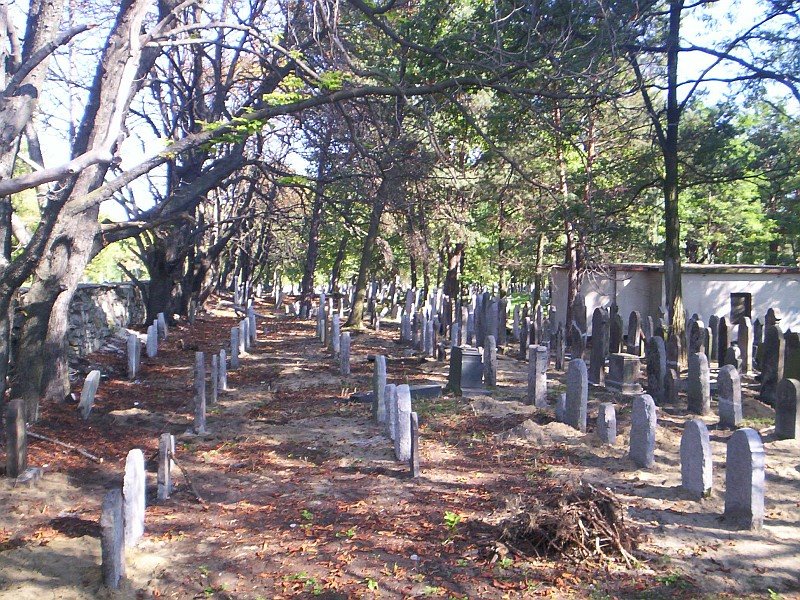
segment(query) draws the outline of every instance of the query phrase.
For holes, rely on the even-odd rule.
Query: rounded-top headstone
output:
[[[750,428],[736,430],[731,436],[727,445],[726,468],[726,481],[724,518],[735,526],[746,529],[759,529],[763,523],[764,515],[765,466],[765,456],[763,444],[758,432]]]
[[[124,511],[125,547],[133,547],[142,536],[144,531],[145,509],[145,489],[146,479],[144,455],[141,449],[131,449],[128,454],[126,460],[123,487]]]
[[[800,381],[789,378],[785,378],[778,384],[776,396],[775,415],[775,435],[780,439],[796,439],[800,434],[800,412],[798,409],[798,401],[800,398]]]
[[[742,420],[741,381],[740,375],[738,369],[732,365],[725,365],[719,369],[717,380],[718,400],[718,407],[720,418],[720,424],[724,427],[738,427]]]
[[[636,397],[633,402],[631,417],[630,444],[629,456],[639,468],[649,468],[655,463],[655,443],[657,420],[656,406],[651,396],[647,394],[643,394]]]
[[[698,499],[709,495],[712,487],[712,458],[709,433],[705,423],[699,419],[692,419],[686,423],[681,439],[680,448],[682,487],[690,493],[694,498]]]

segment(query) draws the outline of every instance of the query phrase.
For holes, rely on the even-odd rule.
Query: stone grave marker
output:
[[[613,404],[609,402],[604,402],[599,405],[598,412],[598,416],[596,426],[597,436],[602,443],[610,445],[614,445],[616,440],[616,434],[617,426],[615,408]]]
[[[766,326],[762,354],[760,399],[770,405],[774,405],[776,401],[776,392],[778,383],[784,376],[785,341],[783,333],[777,325]]]
[[[174,436],[167,432],[162,434],[159,438],[158,471],[157,474],[157,497],[160,502],[169,499],[173,489],[172,475],[173,457],[175,453],[175,440]]]
[[[146,351],[148,358],[153,358],[157,356],[158,341],[157,332],[154,326],[150,325],[147,330],[146,347]]]
[[[680,373],[679,364],[679,360],[682,349],[682,344],[679,336],[672,334],[670,334],[666,342],[667,364],[667,369],[673,369]]]
[[[118,589],[121,580],[125,575],[126,571],[125,558],[125,532],[123,510],[123,499],[122,490],[114,489],[107,492],[102,502],[100,519],[101,539],[101,565],[102,577],[104,585],[112,589]]]
[[[497,340],[498,344],[501,348],[507,346],[507,306],[508,302],[506,298],[501,298],[498,302],[498,336]]]
[[[678,394],[680,385],[680,379],[676,370],[674,369],[667,369],[665,380],[664,392],[665,402],[672,405],[677,405],[679,398]]]
[[[563,324],[559,322],[555,334],[553,341],[554,355],[554,365],[555,369],[561,371],[564,367],[565,345]]]
[[[725,365],[719,369],[717,381],[718,406],[720,421],[720,426],[730,428],[736,428],[741,424],[743,416],[742,413],[742,404],[741,381],[739,371],[732,365]]]
[[[418,416],[416,412],[410,412],[410,458],[409,462],[410,470],[410,474],[412,478],[417,478],[420,474],[419,438],[419,429]]]
[[[338,313],[334,313],[331,318],[330,346],[328,347],[334,356],[338,356],[340,351],[341,331],[341,320]]]
[[[212,405],[218,403],[219,393],[219,359],[217,355],[213,353],[211,361],[211,397],[210,401]]]
[[[705,325],[702,320],[697,319],[692,321],[689,333],[689,337],[688,352],[691,353],[705,352]]]
[[[764,518],[765,468],[765,455],[762,440],[757,432],[750,428],[743,428],[735,431],[730,437],[727,444],[724,519],[737,527],[745,529],[758,529],[762,526]]]
[[[495,337],[492,335],[487,335],[484,347],[484,366],[483,375],[484,383],[487,387],[492,388],[496,387],[497,383],[497,351]]]
[[[194,385],[195,391],[194,432],[199,435],[206,433],[206,402],[205,361],[203,352],[195,352]]]
[[[340,373],[342,376],[346,376],[350,375],[350,354],[351,340],[349,332],[343,332],[340,337]]]
[[[576,358],[569,361],[567,369],[566,388],[567,386],[565,413],[565,423],[582,432],[586,431],[588,393],[588,375],[585,362],[581,358]]]
[[[159,340],[166,340],[168,336],[168,329],[164,313],[163,312],[159,312],[155,323],[157,327],[157,331]]]
[[[623,337],[623,320],[619,313],[619,309],[616,304],[612,304],[611,307],[609,319],[609,354],[620,353],[622,347]]]
[[[621,354],[613,354],[609,356],[609,373],[606,382],[606,387],[611,390],[617,391],[623,394],[639,394],[643,391],[639,382],[641,366],[641,362],[639,357],[631,354]]]
[[[528,386],[527,391],[526,404],[535,406],[538,408],[543,408],[547,406],[547,371],[549,360],[549,351],[547,346],[538,345],[540,346],[529,346],[528,353],[529,357],[528,374]]]
[[[239,368],[240,364],[239,353],[239,335],[240,331],[238,327],[231,327],[231,368],[234,369]]]
[[[723,366],[725,363],[725,354],[729,346],[730,338],[730,331],[727,317],[722,316],[719,320],[717,334],[717,356],[718,366]]]
[[[570,330],[570,337],[571,353],[572,357],[582,359],[586,348],[586,339],[578,324],[573,321]]]
[[[131,449],[126,457],[123,487],[123,512],[125,539],[125,547],[132,547],[136,545],[144,533],[145,509],[145,491],[146,479],[144,453],[139,449]]]
[[[558,396],[556,401],[555,412],[555,417],[558,422],[565,422],[566,414],[566,393],[561,392]]]
[[[380,423],[384,423],[386,419],[385,389],[387,384],[387,374],[386,357],[382,355],[375,356],[373,375],[373,380],[372,415],[373,419]]]
[[[85,379],[81,393],[78,407],[78,411],[83,420],[88,420],[90,414],[93,407],[95,398],[99,385],[102,373],[98,370],[92,370]]]
[[[703,352],[696,352],[689,355],[687,381],[687,397],[688,411],[693,414],[704,415],[710,413],[710,402],[711,398],[710,387],[710,371],[707,358]]]
[[[627,346],[627,353],[639,357],[642,353],[642,335],[641,316],[638,311],[632,311],[629,316]]]
[[[228,391],[227,380],[227,358],[225,350],[221,349],[219,353],[218,367],[219,369],[219,387],[220,391]]]
[[[730,365],[736,368],[737,371],[742,371],[742,361],[740,349],[736,343],[729,346],[725,353],[724,365]]]
[[[712,475],[712,458],[708,428],[701,419],[691,419],[685,425],[680,444],[680,452],[682,487],[696,500],[710,495],[713,480]]]
[[[128,379],[131,381],[135,380],[139,370],[140,360],[140,343],[137,335],[131,332],[127,337],[127,342],[126,346],[127,352],[127,365]]]
[[[519,334],[519,339],[520,359],[524,360],[527,355],[527,349],[529,345],[529,336],[531,327],[531,323],[529,318],[524,318],[522,322]]]
[[[609,317],[607,309],[599,307],[594,310],[592,321],[592,337],[589,368],[589,382],[596,385],[603,385],[605,380],[605,369],[606,351],[609,344]]]
[[[27,433],[25,425],[25,408],[23,399],[12,399],[7,405],[5,418],[6,438],[6,476],[10,478],[16,478],[22,475],[27,469]]]
[[[646,394],[641,394],[634,399],[632,408],[629,455],[633,462],[640,468],[650,468],[654,463],[655,441],[657,422],[657,416],[656,407],[652,397]]]
[[[246,319],[242,319],[239,324],[239,354],[242,355],[246,354],[249,350],[250,345],[249,340],[249,321]]]
[[[384,396],[386,416],[385,429],[387,436],[393,441],[395,438],[397,414],[397,386],[394,384],[387,384],[384,391]]]
[[[741,371],[745,374],[749,374],[752,370],[753,327],[752,323],[750,318],[745,316],[740,319],[738,326],[738,346],[741,353]]]
[[[396,387],[397,397],[397,416],[394,443],[394,447],[396,459],[401,462],[408,462],[411,457],[411,398],[409,386],[405,384]]]
[[[775,434],[778,439],[797,439],[800,435],[800,411],[798,411],[798,399],[800,399],[800,381],[793,379],[783,379],[778,385],[776,392],[775,415]]]
[[[647,344],[646,360],[647,378],[647,391],[653,398],[657,405],[665,402],[665,394],[667,363],[666,352],[666,347],[663,339],[659,336],[652,336]]]

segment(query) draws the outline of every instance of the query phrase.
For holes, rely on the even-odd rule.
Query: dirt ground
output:
[[[490,396],[414,401],[420,420],[422,477],[410,479],[407,466],[396,462],[382,427],[370,421],[370,405],[348,400],[353,392],[371,389],[372,353],[387,354],[390,383],[445,383],[447,364],[418,359],[397,342],[397,324],[383,322],[381,332],[353,332],[351,376],[342,377],[330,352],[314,339],[314,323],[294,320],[260,304],[259,343],[228,376],[229,388],[209,410],[207,436],[188,435],[193,409],[192,367],[196,350],[213,353],[226,346],[236,317],[222,300],[193,324],[174,325],[155,359],[145,359],[140,378],[128,383],[121,343],[90,356],[80,369],[100,368],[104,376],[90,420],[81,421],[74,405],[44,406],[42,420],[30,430],[79,446],[104,459],[100,464],[44,441],[30,439],[30,465],[44,467],[45,477],[35,488],[13,487],[8,478],[0,481],[0,597],[17,599],[162,598],[515,598],[547,596],[561,598],[800,598],[800,447],[793,441],[775,441],[772,429],[773,410],[754,399],[755,382],[745,377],[745,419],[763,435],[767,457],[766,520],[762,531],[735,531],[722,520],[726,441],[730,434],[708,417],[714,457],[714,493],[702,501],[689,500],[680,487],[679,442],[686,411],[673,407],[659,407],[656,466],[641,471],[626,457],[631,399],[590,388],[589,430],[585,435],[554,421],[553,410],[538,410],[524,404],[527,365],[511,350],[499,359],[498,389]],[[643,537],[631,566],[620,560],[577,560],[487,553],[503,519],[561,483],[582,480],[614,491],[627,508],[627,518]],[[121,483],[125,454],[136,446],[146,452],[149,479],[145,537],[127,556],[127,579],[117,593],[102,588],[100,577],[99,508],[105,490]],[[155,502],[157,439],[166,430],[177,436],[176,492],[167,502]],[[615,401],[619,426],[616,446],[601,446],[593,435],[593,420],[601,401]],[[550,372],[550,406],[564,386],[564,372]]]

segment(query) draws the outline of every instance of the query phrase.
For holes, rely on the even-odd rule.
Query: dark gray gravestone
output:
[[[739,322],[738,327],[738,346],[741,353],[741,372],[748,375],[752,370],[753,336],[753,326],[749,317],[742,317]]]
[[[620,353],[623,336],[623,324],[621,316],[619,314],[619,310],[616,304],[611,305],[609,320],[609,354]]]
[[[717,357],[718,365],[721,366],[725,364],[725,354],[729,346],[730,338],[729,320],[725,317],[721,317],[719,320],[717,334]]]
[[[641,364],[638,356],[627,354],[614,354],[609,357],[609,373],[606,382],[606,388],[625,394],[638,394],[643,391],[639,382]]]
[[[497,355],[496,338],[492,335],[487,335],[484,347],[484,356],[483,377],[485,385],[490,388],[496,387],[497,383]]]
[[[572,304],[572,319],[577,325],[580,331],[585,334],[587,330],[587,320],[588,316],[584,298],[582,294],[578,292]]]
[[[640,468],[650,468],[654,463],[655,440],[657,423],[656,406],[651,397],[645,393],[635,398],[632,405],[629,455],[633,462]]]
[[[528,384],[526,404],[535,406],[541,408],[547,406],[547,369],[549,361],[549,351],[547,346],[529,346]]]
[[[680,355],[682,351],[682,344],[679,336],[671,334],[666,342],[667,364],[667,368],[675,370],[679,372],[680,371],[678,363]]]
[[[665,393],[667,362],[666,355],[666,347],[663,338],[656,336],[652,336],[647,345],[646,359],[647,371],[647,390],[657,404],[661,404],[665,402]]]
[[[120,580],[125,576],[125,555],[124,532],[123,503],[122,492],[117,488],[106,493],[102,503],[100,520],[101,538],[102,572],[103,584],[112,589],[119,589]]]
[[[239,355],[239,327],[232,327],[230,331],[231,333],[231,368],[234,369],[239,368],[240,364]]]
[[[725,365],[718,371],[717,383],[718,405],[721,427],[736,428],[741,424],[743,416],[742,411],[741,380],[738,370],[732,365]]]
[[[145,491],[146,479],[144,455],[140,449],[131,449],[126,457],[123,490],[123,512],[125,536],[125,547],[131,547],[135,546],[144,533],[145,509]]]
[[[100,370],[92,370],[87,376],[84,382],[78,406],[78,410],[83,420],[87,420],[93,407],[95,398],[101,377]]]
[[[710,315],[708,322],[708,327],[711,331],[709,343],[707,348],[708,352],[707,353],[710,361],[718,359],[718,344],[719,340],[718,336],[719,324],[720,318],[715,315]]]
[[[412,478],[417,478],[420,474],[419,439],[419,430],[418,417],[416,412],[411,412],[410,415],[411,450],[410,463],[410,473]]]
[[[373,419],[380,423],[385,422],[387,418],[385,400],[385,388],[387,384],[387,376],[386,357],[382,355],[375,356],[372,384],[373,382],[372,413]]]
[[[734,431],[727,444],[724,518],[735,526],[746,529],[758,529],[762,526],[764,518],[765,462],[765,455],[762,441],[758,433],[749,427]]]
[[[609,317],[608,312],[605,308],[599,307],[594,310],[592,321],[592,345],[590,354],[589,375],[589,381],[594,384],[599,385],[603,385],[605,380],[605,366],[606,354],[609,343]]]
[[[798,399],[800,399],[800,381],[793,379],[782,379],[778,386],[776,393],[775,416],[775,435],[780,439],[797,439],[800,435],[800,411],[798,411]]]
[[[565,422],[566,408],[566,393],[560,393],[556,401],[555,412],[555,417],[558,422]]]
[[[16,478],[23,474],[27,468],[27,434],[25,424],[25,408],[23,399],[13,399],[8,404],[5,417],[6,437],[6,476],[12,478]]]
[[[606,402],[599,405],[596,427],[597,435],[601,442],[605,444],[614,445],[616,440],[616,432],[617,426],[615,408],[612,403]]]
[[[641,356],[642,350],[642,333],[641,316],[638,311],[632,311],[629,315],[627,345],[627,353],[636,356]]]
[[[211,396],[210,400],[211,404],[215,404],[218,402],[219,392],[219,357],[213,353],[211,361]]]
[[[525,318],[522,322],[519,335],[519,341],[520,359],[524,360],[527,355],[527,349],[529,345],[529,336],[531,327],[531,323],[529,318]]]
[[[668,368],[665,380],[665,402],[674,406],[678,403],[679,397],[680,378],[676,370]]]
[[[712,457],[708,430],[704,422],[699,419],[692,419],[686,423],[681,439],[680,450],[682,486],[693,498],[698,499],[708,496],[711,492],[712,482]]]
[[[563,370],[564,365],[565,345],[563,324],[559,322],[552,342],[554,351],[554,366],[556,370]]]
[[[584,334],[577,323],[573,321],[570,330],[570,340],[571,354],[573,358],[582,359],[585,352],[586,344],[586,339]]]
[[[774,405],[776,401],[776,391],[778,382],[784,377],[784,364],[785,342],[783,333],[777,325],[766,326],[762,355],[760,399],[770,405]]]
[[[579,358],[575,358],[569,361],[567,370],[566,385],[567,389],[566,396],[565,417],[564,422],[574,428],[584,432],[586,431],[588,393],[588,375],[585,362]]]
[[[688,351],[690,354],[700,352],[706,353],[705,344],[705,324],[699,319],[691,322],[691,325],[689,333],[689,340]]]
[[[507,298],[500,298],[498,305],[498,335],[497,342],[499,347],[505,347],[507,343]]]
[[[725,353],[724,365],[729,365],[734,367],[738,371],[742,372],[742,362],[741,353],[739,347],[734,343],[730,346],[729,346]]]
[[[695,414],[704,415],[710,413],[710,402],[711,398],[710,389],[710,371],[707,358],[703,352],[696,352],[689,355],[687,381],[687,396],[688,412]]]

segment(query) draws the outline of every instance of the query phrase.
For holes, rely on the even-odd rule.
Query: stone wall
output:
[[[70,308],[70,325],[68,340],[71,356],[84,356],[100,348],[111,335],[121,328],[142,326],[145,322],[146,310],[141,292],[135,285],[128,283],[114,283],[110,284],[83,284],[79,286],[73,298]]]

